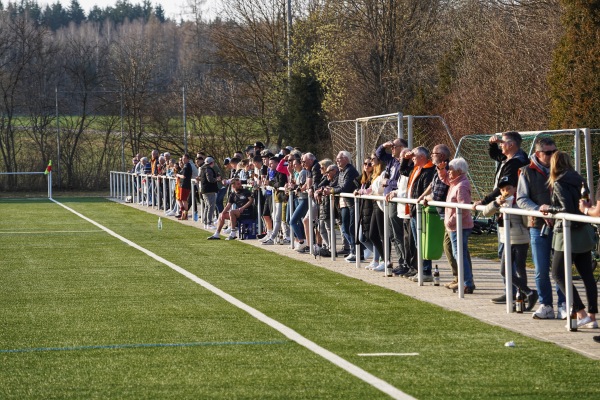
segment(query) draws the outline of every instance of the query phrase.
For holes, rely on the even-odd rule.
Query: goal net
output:
[[[556,142],[557,148],[570,154],[576,168],[588,182],[590,188],[594,188],[594,184],[598,178],[598,167],[594,165],[593,160],[598,160],[600,156],[600,130],[587,130],[588,134],[580,129],[559,130],[519,132],[523,139],[521,147],[530,157],[535,152],[534,147],[536,142],[543,137],[550,137]],[[488,151],[490,134],[474,134],[461,137],[455,157],[463,157],[469,165],[469,176],[473,187],[472,195],[474,200],[482,198],[493,190],[497,163],[490,159]],[[586,141],[586,135],[590,137]],[[501,135],[500,132],[494,135]]]
[[[0,193],[12,194],[10,195],[18,194],[24,197],[45,197],[52,198],[52,172],[44,173],[46,172],[0,172]]]

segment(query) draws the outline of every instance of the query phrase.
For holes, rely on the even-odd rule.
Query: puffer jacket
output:
[[[523,244],[531,242],[527,225],[527,217],[519,215],[509,214],[508,215],[510,222],[510,238],[511,244]],[[501,208],[495,200],[487,204],[483,212],[484,216],[492,216]],[[505,240],[505,227],[499,224],[498,229],[500,241],[503,244]],[[511,208],[519,208],[514,199],[513,200]]]

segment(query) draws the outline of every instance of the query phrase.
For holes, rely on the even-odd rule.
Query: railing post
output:
[[[511,239],[510,234],[510,215],[503,211],[503,220],[505,233],[504,248],[505,271],[506,293],[506,309],[507,313],[513,313],[513,298],[512,294],[513,290],[512,279],[512,268],[513,270],[512,261]]]
[[[354,252],[355,254],[355,267],[360,268],[361,259],[360,248],[361,244],[357,234],[356,233],[359,231],[359,225],[360,219],[359,217],[360,209],[359,205],[360,199],[356,198],[354,200],[354,232],[348,232],[354,236],[355,246]]]
[[[290,189],[289,194],[287,212],[287,213],[289,217],[289,221],[288,222],[290,226],[290,248],[294,250],[294,234],[293,230],[291,226],[291,220],[295,209],[294,204],[294,191]]]
[[[415,206],[416,208],[416,229],[417,235],[415,243],[417,251],[418,259],[418,274],[417,272],[418,280],[418,285],[421,286],[423,285],[423,259],[421,250],[422,242],[421,244],[422,222],[421,220],[422,216],[422,209],[421,205],[417,203]]]
[[[397,207],[398,203],[391,202],[388,204],[384,199],[383,204],[383,229],[384,235],[383,240],[384,260],[384,264],[387,268],[387,266],[391,260],[389,256],[390,251],[389,246],[389,222],[388,224],[389,217],[388,206],[392,206]],[[376,203],[373,207],[379,207]]]
[[[309,230],[308,235],[309,237],[307,238],[309,243],[309,254],[314,255],[316,255],[314,249],[314,238],[315,240],[313,233],[314,226],[313,221],[313,200],[309,190],[308,201]]]
[[[574,307],[573,300],[572,270],[571,237],[571,223],[572,222],[563,217],[563,240],[565,279],[565,301],[567,308],[567,330],[569,330],[571,325],[571,311]]]
[[[463,237],[463,230],[462,215],[463,211],[460,207],[456,207],[456,255],[456,259],[458,270],[458,298],[464,298],[464,255],[462,243]]]
[[[336,250],[337,246],[336,242],[335,223],[335,195],[331,193],[330,198],[330,207],[329,211],[330,215],[330,248],[332,262],[336,260]]]

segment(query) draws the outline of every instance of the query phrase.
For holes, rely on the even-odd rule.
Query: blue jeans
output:
[[[225,196],[227,191],[227,187],[225,186],[218,190],[216,200],[216,207],[218,211],[218,214],[222,212],[224,208],[224,204],[223,204]]]
[[[540,234],[541,229],[534,228],[530,228],[529,232],[530,234],[532,258],[535,266],[535,280],[536,286],[539,296],[539,300],[540,304],[553,306],[552,287],[550,278],[551,260],[551,247],[553,234],[552,232],[546,237],[541,237]],[[565,296],[556,283],[557,296],[559,305],[565,302]]]
[[[417,232],[416,219],[411,217],[410,222],[411,230],[415,245],[416,247],[417,241]],[[425,260],[424,258],[423,263],[423,271],[424,275],[431,275],[432,273],[432,264],[431,260]],[[417,260],[418,260],[418,253],[413,257]],[[421,250],[417,248],[416,251],[418,252]]]
[[[354,206],[350,207],[343,207],[340,209],[341,219],[341,232],[344,237],[350,246],[350,253],[355,255],[355,250],[354,225]]]
[[[290,220],[290,226],[295,236],[299,240],[304,240],[306,239],[304,230],[304,226],[302,220],[306,214],[308,210],[308,198],[300,198],[294,210],[294,212]]]
[[[471,260],[468,245],[468,239],[471,233],[472,229],[462,229],[462,243],[463,261],[464,279],[464,283],[466,287],[474,287]],[[450,237],[452,245],[452,252],[455,260],[458,256],[457,240],[458,236],[456,231],[450,231]]]

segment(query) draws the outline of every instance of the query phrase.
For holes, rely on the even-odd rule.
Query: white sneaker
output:
[[[228,228],[222,230],[223,234],[230,234],[231,232],[231,228],[228,227]]]
[[[206,229],[211,230],[216,230],[216,226],[212,225],[213,224],[208,224],[206,227]]]
[[[366,266],[365,265],[365,269],[371,270],[375,268],[379,265],[379,262],[378,262],[374,260],[371,263]]]
[[[373,267],[373,271],[380,272],[384,271],[385,269],[385,264],[384,262],[380,262],[374,269]]]
[[[262,245],[274,245],[274,241],[272,239],[268,238],[268,239],[261,242]]]
[[[225,240],[236,240],[237,238],[238,237],[234,234],[230,234]]]
[[[552,306],[546,305],[541,304],[535,313],[533,313],[532,318],[535,319],[554,319],[555,317],[554,310]]]
[[[304,253],[308,249],[308,245],[305,240],[305,242],[301,243],[298,243],[298,244],[295,250],[300,253]]]
[[[289,238],[285,239],[284,239],[278,243],[281,245],[289,245],[291,242]]]
[[[345,258],[345,261],[351,263],[352,263],[356,262],[356,256],[353,254],[351,254]]]
[[[168,216],[174,216],[175,214],[176,213],[172,210],[170,210],[166,212],[165,215]]]
[[[558,319],[562,320],[566,320],[568,315],[566,309],[565,303],[561,303],[558,307],[558,311],[556,317]]]

